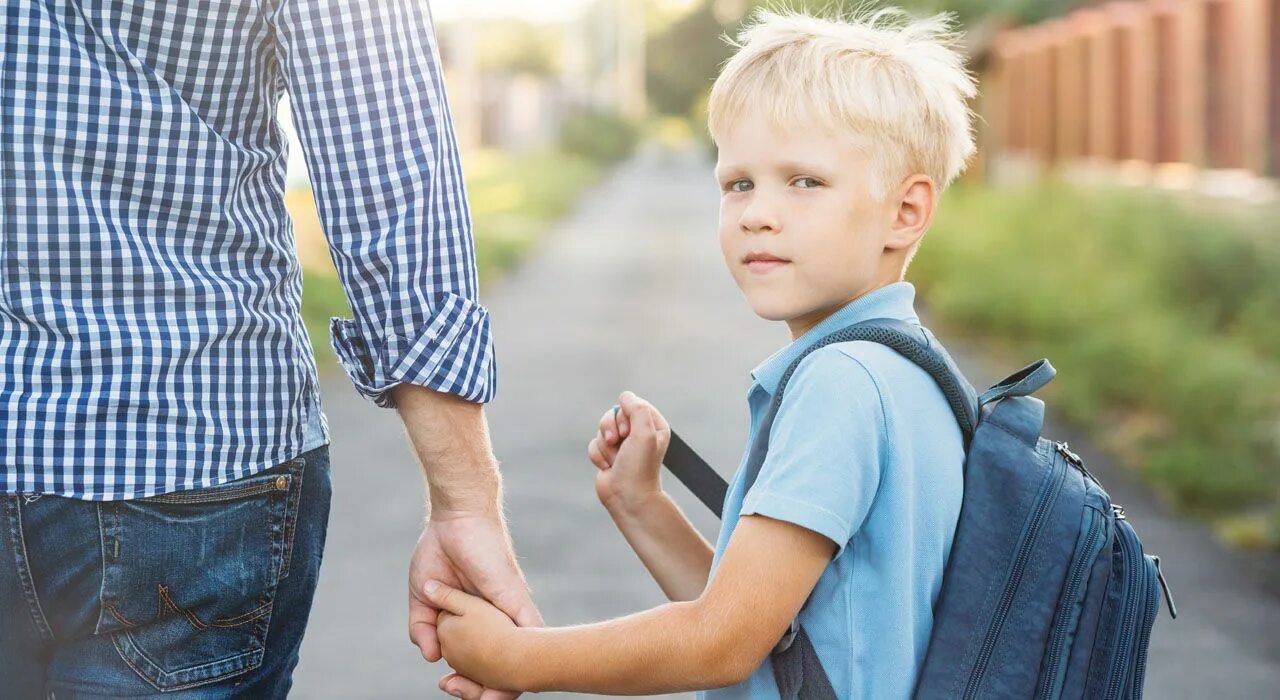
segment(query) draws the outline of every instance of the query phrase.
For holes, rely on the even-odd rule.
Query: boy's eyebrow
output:
[[[717,165],[714,169],[714,175],[717,180],[721,180],[731,176],[742,174],[743,168],[734,164],[727,165]]]
[[[806,174],[828,179],[834,176],[831,166],[824,166],[814,163],[795,160],[786,160],[774,163],[769,163],[764,166],[765,170],[788,176],[796,174]],[[717,182],[723,182],[748,175],[747,166],[731,163],[723,165],[719,165],[714,168],[714,174]]]
[[[813,163],[807,163],[793,160],[789,160],[775,164],[774,169],[780,172],[795,173],[793,172],[821,173],[825,173],[830,169]]]
[[[787,174],[800,173],[807,173],[828,175],[830,168],[821,166],[813,163],[809,163],[793,160],[788,160],[770,164],[766,167],[770,170]],[[735,164],[718,166],[713,170],[717,180],[723,180],[730,177],[739,176],[746,173],[746,167]]]

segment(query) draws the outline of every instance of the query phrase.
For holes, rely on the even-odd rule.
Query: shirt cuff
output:
[[[496,389],[496,365],[491,337],[488,311],[477,303],[455,294],[442,294],[436,298],[432,313],[421,325],[415,336],[409,337],[391,333],[380,338],[362,331],[354,320],[331,318],[330,329],[333,350],[359,393],[384,408],[395,408],[390,389],[405,383],[453,394],[471,402],[484,403],[492,400]]]

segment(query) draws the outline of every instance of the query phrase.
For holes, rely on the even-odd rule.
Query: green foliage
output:
[[[639,130],[635,125],[615,113],[599,110],[584,109],[567,116],[562,125],[560,134],[561,148],[567,153],[577,155],[604,164],[620,161],[632,153],[639,137]]]
[[[721,65],[730,56],[730,48],[722,39],[727,28],[716,17],[712,2],[704,2],[684,16],[672,22],[648,38],[646,48],[646,92],[651,107],[660,115],[685,116],[701,96],[708,91]]]
[[[1054,406],[1070,419],[1089,427],[1153,484],[1190,512],[1214,517],[1280,505],[1280,311],[1280,242],[1270,225],[1280,212],[1251,209],[1243,213],[1134,191],[1102,191],[1049,183],[1010,190],[960,184],[943,198],[940,213],[909,272],[929,307],[953,329],[1014,345],[1027,360],[1048,356],[1060,370],[1062,380],[1051,385]]]
[[[336,276],[313,270],[304,270],[303,289],[301,308],[301,314],[313,347],[313,351],[320,369],[336,366],[337,361],[329,341],[329,319],[335,316],[349,319],[351,312],[343,289]]]
[[[549,222],[565,214],[571,207],[582,190],[597,178],[601,166],[588,158],[559,151],[538,151],[515,155],[494,151],[468,154],[467,184],[475,235],[478,272],[482,284],[510,268],[530,249]]]
[[[471,206],[478,273],[482,286],[513,266],[532,246],[551,220],[567,212],[583,188],[595,180],[600,170],[596,164],[585,158],[556,151],[539,151],[515,155],[494,151],[469,152],[464,156],[469,200]],[[329,344],[328,322],[331,316],[350,317],[350,310],[341,285],[335,276],[314,270],[305,272],[302,312],[321,369],[337,364]]]

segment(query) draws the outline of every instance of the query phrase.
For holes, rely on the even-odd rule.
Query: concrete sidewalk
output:
[[[760,321],[743,303],[721,260],[714,230],[718,196],[708,163],[693,154],[647,152],[624,166],[592,192],[518,271],[486,289],[483,301],[492,313],[499,361],[499,393],[489,412],[496,453],[503,463],[510,520],[520,558],[548,624],[565,625],[625,614],[663,602],[663,597],[597,502],[585,449],[599,417],[626,388],[654,401],[677,429],[727,477],[738,464],[747,429],[746,395],[750,369],[788,340],[784,326]],[[406,568],[420,522],[421,483],[397,417],[360,399],[340,375],[324,382],[325,408],[333,429],[334,501],[329,540],[318,596],[293,695],[299,698],[447,698],[434,687],[445,668],[425,665],[406,638]],[[1280,597],[1247,556],[1222,550],[1202,529],[1173,517],[1123,475],[1115,473],[1087,442],[1054,429],[1068,438],[1127,511],[1149,549],[1161,555],[1182,616],[1173,623],[1164,615],[1157,622],[1148,678],[1149,698],[1276,698],[1280,673]],[[666,485],[710,540],[719,523],[669,476]],[[976,384],[986,385],[997,375],[953,342],[960,363]]]

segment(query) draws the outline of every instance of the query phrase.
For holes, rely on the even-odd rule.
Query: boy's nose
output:
[[[781,228],[780,221],[770,208],[764,206],[760,203],[753,202],[744,209],[740,218],[740,228],[745,233],[777,233]]]

